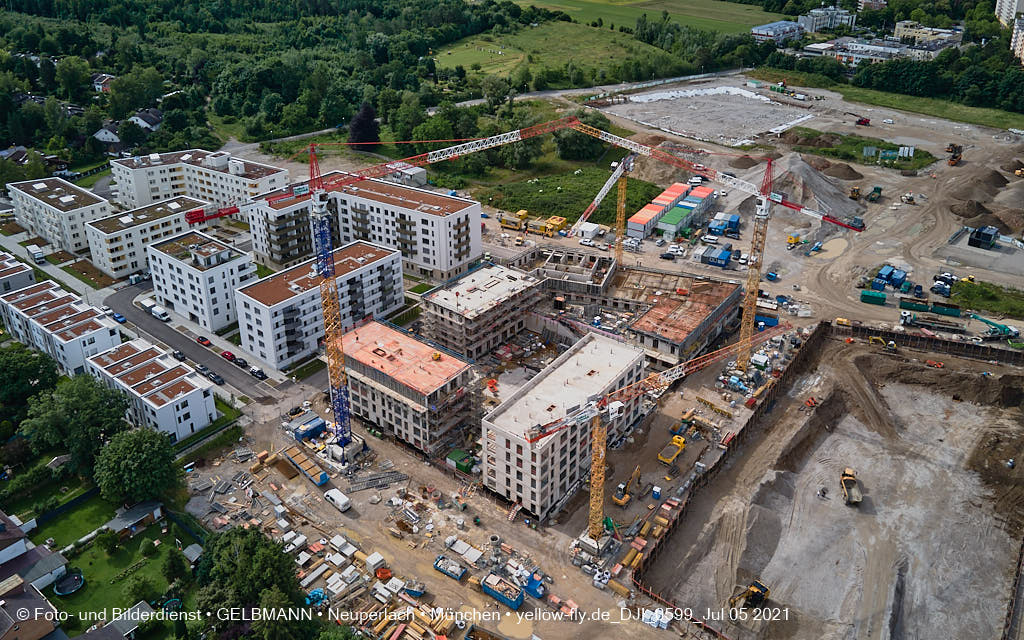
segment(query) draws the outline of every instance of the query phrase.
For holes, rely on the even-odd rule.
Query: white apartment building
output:
[[[464,273],[471,263],[482,255],[479,202],[382,180],[365,180],[329,192],[328,208],[339,217],[334,236],[339,244],[362,240],[402,251],[406,271],[436,280],[446,280]],[[313,247],[308,194],[273,199],[289,190],[281,190],[275,193],[263,194],[260,200],[245,208],[251,228],[254,252],[261,262],[284,265],[312,255]],[[326,180],[343,174],[333,172],[324,176]]]
[[[0,296],[0,314],[7,329],[15,339],[50,355],[64,373],[71,375],[85,372],[87,358],[120,344],[120,335],[116,323],[96,308],[82,301],[77,295],[69,293],[52,281],[47,280]]]
[[[194,149],[191,150],[111,160],[112,177],[118,186],[118,202],[131,209],[176,196],[187,196],[222,206],[239,205],[261,193],[288,185],[288,170],[232,157],[229,152]]]
[[[234,291],[256,277],[255,267],[249,256],[200,232],[191,231],[147,246],[147,255],[153,283],[155,297],[161,305],[211,331],[216,331],[234,323],[237,318],[234,296]]]
[[[1011,49],[1015,57],[1023,63],[1024,63],[1024,18],[1019,18],[1014,20],[1011,41]]]
[[[318,276],[315,270],[315,259],[285,270],[236,290],[236,305],[243,349],[276,369],[284,369],[317,353],[324,338],[323,318]],[[343,329],[348,330],[367,317],[385,317],[400,309],[404,302],[401,254],[397,251],[365,242],[354,242],[333,251],[334,265]]]
[[[995,14],[1004,27],[1010,27],[1019,14],[1024,13],[1024,0],[996,0]]]
[[[183,196],[177,196],[125,212],[89,222],[86,226],[86,233],[90,249],[92,264],[111,277],[119,279],[147,269],[146,246],[159,240],[188,231],[189,226],[185,221],[185,213],[189,210],[204,206],[205,202]]]
[[[813,33],[822,31],[826,29],[834,29],[840,26],[845,26],[851,29],[856,25],[856,14],[834,6],[811,9],[807,14],[799,16],[797,22],[805,31]]]
[[[430,455],[439,454],[457,438],[472,421],[479,396],[473,392],[473,370],[469,363],[449,353],[378,322],[370,322],[345,334],[343,341],[346,369],[348,375],[352,414]]]
[[[138,338],[92,356],[87,361],[88,372],[111,388],[123,392],[129,401],[127,420],[136,426],[146,426],[169,434],[173,441],[183,439],[207,426],[217,418],[212,383],[188,366],[176,360],[144,339]]]
[[[483,481],[485,486],[542,520],[556,512],[579,488],[591,464],[591,426],[589,421],[556,432],[533,443],[526,440],[537,427],[556,421],[570,414],[593,398],[640,380],[644,373],[645,361],[643,350],[590,332],[523,386],[513,393],[483,419]],[[635,398],[624,405],[617,417],[606,420],[609,443],[615,440],[640,417],[640,398]]]
[[[46,178],[7,184],[15,209],[15,220],[33,235],[44,237],[54,248],[81,254],[88,249],[85,225],[89,221],[108,216],[111,212],[107,201],[60,178]]]
[[[0,293],[4,293],[20,289],[29,286],[35,282],[35,277],[33,269],[7,252],[0,251]]]

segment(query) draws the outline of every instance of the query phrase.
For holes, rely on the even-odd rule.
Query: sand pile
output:
[[[731,167],[739,169],[748,169],[760,163],[760,159],[759,161],[748,155],[746,155],[733,159],[729,164]]]
[[[992,212],[982,204],[976,200],[969,200],[962,203],[958,203],[950,206],[950,210],[956,215],[965,218],[970,218],[981,215],[990,214]]]
[[[820,171],[824,171],[829,168],[833,164],[825,158],[818,156],[801,154],[801,159],[816,170]]]
[[[997,189],[1009,184],[1009,180],[1000,173],[994,170],[990,170],[979,177],[979,181]]]
[[[998,192],[998,188],[992,186],[982,181],[976,180],[968,179],[963,186],[951,192],[952,197],[959,200],[968,201],[974,200],[979,201],[987,201],[993,197]]]
[[[1020,169],[1024,169],[1024,163],[1016,159],[1012,161],[1004,164],[1000,168],[1005,171],[1011,174]]]
[[[824,174],[828,176],[845,180],[859,180],[863,178],[863,175],[856,171],[849,165],[845,163],[836,163],[828,167],[824,170]]]
[[[1016,235],[1024,231],[1024,209],[1019,209],[1001,208],[993,211],[994,216],[997,217],[1006,228],[1009,235]]]

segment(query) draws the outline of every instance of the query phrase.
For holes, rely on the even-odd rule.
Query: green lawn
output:
[[[179,458],[177,462],[182,465],[195,461],[221,449],[234,445],[244,433],[242,428],[237,424],[229,427],[194,450]]]
[[[426,283],[420,283],[408,290],[413,293],[418,294],[423,294],[435,287],[433,285]]]
[[[660,19],[662,11],[668,11],[670,17],[679,23],[701,28],[732,33],[746,31],[749,27],[785,18],[781,15],[763,11],[759,6],[712,0],[688,0],[684,3],[671,0],[649,0],[643,1],[615,0],[513,0],[518,4],[525,7],[532,5],[550,9],[563,11],[581,23],[589,23],[598,18],[602,19],[606,28],[611,23],[633,27],[640,16],[646,13],[649,19],[655,20]]]
[[[945,119],[1002,129],[1013,128],[1024,128],[1024,114],[1014,113],[996,109],[965,106],[954,102],[933,98],[917,97],[843,85],[832,87],[844,96],[846,100],[908,111]]]
[[[230,137],[240,141],[245,141],[244,130],[244,124],[241,120],[236,118],[233,122],[227,123],[224,117],[218,116],[211,111],[213,110],[207,110],[207,118],[214,130],[214,133],[222,140],[226,142]]]
[[[854,135],[848,135],[833,133],[827,133],[804,127],[793,127],[790,131],[802,137],[816,139],[825,135],[836,137],[842,139],[838,145],[830,147],[805,146],[801,145],[794,146],[794,150],[803,153],[809,153],[861,164],[869,164],[873,165],[878,162],[877,158],[864,158],[862,149],[867,146],[872,146],[881,149],[895,151],[899,149],[899,145],[876,138],[871,138]],[[888,161],[886,165],[896,169],[920,169],[933,163],[937,160],[932,154],[918,147],[913,158]]]
[[[71,268],[71,266],[62,266],[62,270],[95,289],[99,289],[102,288],[100,284],[91,278]]]
[[[226,225],[233,227],[243,230],[248,231],[250,230],[250,225],[244,221],[231,219],[230,218],[226,220]]]
[[[631,55],[639,57],[665,53],[659,49],[636,40],[628,34],[566,22],[548,22],[536,27],[525,27],[510,35],[497,35],[483,34],[463,39],[440,49],[437,56],[438,66],[449,68],[461,65],[468,70],[475,64],[480,64],[482,73],[507,75],[521,63],[527,62],[531,68],[560,68],[570,60],[582,68],[594,69],[609,65],[618,59]]]
[[[301,380],[326,367],[326,363],[321,358],[315,358],[286,372],[289,377],[294,377]]]
[[[159,523],[148,527],[133,538],[127,540],[110,557],[97,545],[91,545],[80,555],[70,560],[70,566],[81,569],[85,582],[84,586],[74,593],[67,596],[56,596],[50,587],[44,593],[58,610],[72,614],[60,627],[72,637],[83,631],[93,623],[79,621],[77,613],[99,611],[130,606],[135,603],[126,601],[122,592],[129,576],[117,578],[123,571],[142,560],[142,564],[129,575],[144,576],[150,579],[158,593],[166,591],[168,585],[160,570],[164,558],[175,547],[174,538],[171,534],[161,535]],[[157,552],[149,558],[144,558],[138,550],[144,540],[160,540]],[[183,539],[179,538],[185,547],[194,541],[182,531]],[[170,623],[163,623],[168,629]]]
[[[91,498],[73,510],[62,515],[39,527],[30,534],[30,539],[37,544],[41,544],[49,538],[54,538],[57,548],[63,548],[108,522],[115,514],[115,506],[97,495]]]
[[[75,184],[84,189],[88,189],[92,187],[102,178],[111,174],[110,168],[85,177],[75,182]]]
[[[56,497],[59,504],[63,504],[86,492],[91,487],[76,478],[71,478],[61,481],[54,481],[48,482],[38,487],[30,494],[24,494],[12,499],[4,504],[4,512],[13,515],[18,515],[22,521],[27,521],[38,515],[33,508],[35,504]]]
[[[992,283],[979,281],[974,283],[964,282],[954,283],[952,290],[952,298],[961,308],[1016,318],[1024,318],[1024,291]],[[990,321],[997,319],[989,317]]]
[[[98,167],[107,165],[110,160],[105,158],[100,160],[86,163],[69,167],[69,171],[85,172],[94,169]]]
[[[274,274],[276,272],[272,269],[262,264],[256,263],[256,268],[257,278],[263,278]]]
[[[571,222],[575,222],[590,203],[610,175],[610,171],[593,167],[585,167],[578,176],[573,170],[538,178],[536,182],[524,181],[510,183],[483,190],[479,195],[481,200],[501,209],[512,211],[524,209],[542,217],[553,216],[564,216]],[[661,193],[662,187],[629,177],[627,185],[627,215],[631,215],[650,202]],[[610,193],[588,220],[613,225],[616,202],[615,193]]]
[[[240,332],[236,332],[226,337],[226,341],[227,340],[236,346],[241,346],[242,340]]]

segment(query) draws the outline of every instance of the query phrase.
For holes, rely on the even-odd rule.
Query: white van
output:
[[[717,244],[720,237],[713,235],[705,235],[701,237],[701,242],[708,244]]]
[[[335,506],[339,511],[344,512],[348,510],[351,506],[351,500],[343,493],[337,489],[330,489],[324,493],[326,500]]]
[[[160,306],[155,306],[150,309],[151,315],[158,319],[162,321],[169,322],[171,318],[167,310]]]
[[[695,176],[688,179],[688,184],[692,186],[700,186],[703,182],[703,178],[700,176]]]

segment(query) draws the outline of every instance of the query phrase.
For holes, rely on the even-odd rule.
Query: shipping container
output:
[[[862,290],[860,297],[861,302],[878,305],[885,305],[887,297],[886,294],[878,291]]]
[[[937,314],[955,317],[961,317],[962,311],[956,304],[935,301],[932,304],[930,311]]]
[[[876,277],[885,281],[888,282],[894,270],[894,268],[890,265],[886,265],[881,268]]]
[[[928,312],[930,308],[928,300],[920,300],[912,297],[898,296],[899,304],[899,309]]]
[[[883,278],[877,278],[872,281],[871,285],[871,289],[878,291],[884,291],[887,283]]]
[[[902,285],[906,278],[906,272],[898,269],[894,269],[891,274],[889,278],[889,283],[894,287],[898,287]]]

